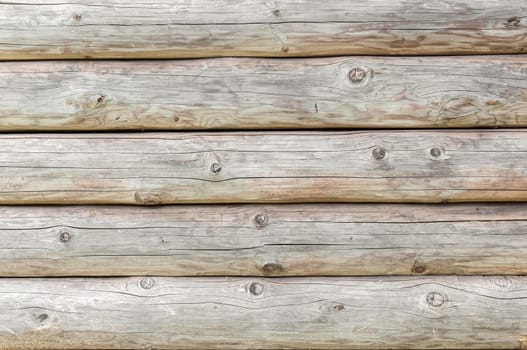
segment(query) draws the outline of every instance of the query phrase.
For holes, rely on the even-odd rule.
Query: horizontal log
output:
[[[374,55],[517,53],[525,52],[527,41],[527,5],[525,0],[508,0],[506,6],[496,0],[388,0],[372,1],[352,0],[263,2],[256,0],[210,0],[188,1],[158,0],[130,5],[128,0],[72,0],[67,2],[27,0],[23,2],[5,1],[0,8],[0,59],[9,60],[30,59],[141,58],[178,58],[224,56],[290,56],[351,55],[359,54]]]
[[[342,57],[288,60],[274,59],[235,58],[173,61],[9,62],[0,65],[0,131],[111,130],[139,129],[160,130],[324,128],[417,128],[527,126],[527,66],[526,55],[513,56],[486,56],[407,58]]]
[[[373,349],[386,348],[429,349],[522,349],[526,344],[527,316],[524,309],[527,296],[527,277],[482,276],[403,277],[261,279],[255,278],[145,278],[67,279],[0,279],[0,340],[4,349],[143,349],[147,348],[164,349],[257,349],[309,348],[314,349]]]
[[[418,202],[515,201],[527,200],[527,132],[522,130],[478,131],[296,132],[180,133],[82,134],[6,134],[0,140],[0,204],[128,204],[151,205],[182,203],[317,202]]]
[[[160,207],[155,210],[139,207],[82,207],[78,206],[28,207],[0,207],[0,275],[12,277],[29,276],[99,276],[156,275],[179,276],[213,275],[280,276],[315,275],[394,275],[429,274],[527,274],[527,205],[386,205],[358,204],[352,205],[309,205],[175,206]]]

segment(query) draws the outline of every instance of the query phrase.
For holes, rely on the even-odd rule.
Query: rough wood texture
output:
[[[216,203],[265,202],[411,202],[514,201],[527,200],[527,132],[522,130],[490,131],[448,131],[306,132],[170,133],[96,134],[7,134],[0,139],[0,204],[99,204],[103,203],[120,204]]]
[[[127,0],[101,0],[42,1],[29,0],[22,2],[4,1],[0,9],[0,59],[131,58],[173,58],[223,56],[293,56],[379,54],[386,55],[496,53],[524,53],[527,45],[527,2],[523,0],[509,0],[505,3],[493,0],[378,0],[374,1],[346,0],[315,1],[203,0],[186,1],[160,0],[132,4]]]
[[[0,207],[0,276],[50,276],[165,275],[169,276],[218,275],[266,275],[270,276],[317,275],[498,274],[527,274],[527,205],[450,205],[446,206],[398,205],[315,205],[174,206],[162,207],[156,209],[135,207]]]
[[[238,58],[172,61],[92,62],[9,62],[0,65],[0,130],[46,130],[187,129],[350,128],[401,128],[527,126],[527,55],[514,56],[496,56],[401,58],[346,57],[290,60]]]
[[[406,277],[260,279],[256,278],[156,278],[56,279],[0,279],[0,339],[3,349],[146,349],[188,349],[203,348],[238,349],[256,348],[275,349],[291,348],[330,349],[386,348],[429,349],[461,348],[496,349],[523,349],[526,343],[527,317],[524,306],[527,295],[527,277],[468,277],[443,276],[439,277]]]

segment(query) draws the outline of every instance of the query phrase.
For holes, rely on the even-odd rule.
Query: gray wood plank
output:
[[[257,276],[340,275],[480,274],[527,274],[527,204],[509,205],[436,205],[302,204],[298,205],[163,206],[155,209],[139,207],[103,206],[0,207],[0,276],[91,276],[164,275],[170,276],[225,275]]]
[[[279,59],[235,58],[167,61],[9,62],[0,65],[0,131],[125,130],[279,129],[308,128],[414,128],[493,127],[498,126],[527,127],[527,55],[512,56],[490,56],[403,58],[346,57],[306,59]]]
[[[419,349],[469,348],[476,349],[522,349],[526,344],[527,315],[525,309],[527,294],[527,277],[481,276],[441,276],[436,277],[299,278],[291,279],[227,278],[165,278],[155,277],[90,279],[0,279],[0,340],[4,349],[146,349],[196,349],[201,348],[234,349],[261,348],[360,349],[396,348]]]
[[[423,202],[520,201],[527,200],[527,132],[522,130],[484,131],[453,131],[273,132],[202,133],[42,134],[6,134],[0,140],[0,204],[133,204],[144,205],[197,203],[300,202]]]
[[[405,55],[424,54],[525,53],[527,41],[526,17],[527,7],[525,0],[508,0],[506,4],[493,0],[381,0],[369,1],[353,0],[309,1],[207,0],[181,1],[157,0],[144,3],[121,0],[71,0],[67,2],[27,0],[23,2],[5,1],[0,8],[0,59],[9,60],[21,59],[110,58],[171,58],[229,56],[317,56],[321,55],[388,54]]]

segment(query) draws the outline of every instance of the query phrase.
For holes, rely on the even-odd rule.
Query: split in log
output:
[[[257,0],[196,0],[190,1],[156,0],[130,5],[130,1],[116,0],[71,0],[67,2],[27,0],[23,2],[4,1],[0,9],[0,59],[6,60],[119,58],[177,58],[227,56],[279,56],[283,57],[332,55],[411,55],[524,53],[527,45],[527,6],[525,0],[508,0],[504,2],[492,0],[389,0],[375,1],[349,0],[268,2]]]
[[[527,204],[485,205],[434,205],[316,204],[312,205],[164,206],[156,209],[137,207],[28,206],[0,208],[0,276],[13,277],[28,276],[104,276],[159,275],[173,276],[222,275],[257,276],[361,275],[458,274],[527,274]]]
[[[299,132],[174,133],[88,134],[6,134],[0,140],[0,204],[126,204],[150,205],[196,203],[344,202],[449,202],[484,201],[527,201],[527,132],[520,130],[490,131],[419,131]]]
[[[0,66],[0,131],[178,130],[229,129],[360,128],[436,128],[469,127],[527,127],[527,69],[526,56],[491,56],[404,58],[343,57],[287,60],[243,58],[165,61],[29,62],[6,62]]]
[[[4,349],[196,349],[299,348],[322,349],[376,349],[388,347],[402,349],[520,349],[525,346],[527,278],[498,276],[449,276],[420,277],[308,278],[268,279],[250,278],[176,278],[144,277],[140,278],[0,279],[0,341]]]

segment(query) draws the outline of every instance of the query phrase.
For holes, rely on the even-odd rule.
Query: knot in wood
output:
[[[48,319],[49,316],[47,314],[43,313],[44,314],[39,314],[37,317],[37,319],[41,322],[43,322]]]
[[[372,152],[372,155],[375,160],[380,160],[384,159],[386,155],[386,151],[384,148],[380,147],[375,147]]]
[[[494,280],[494,283],[497,287],[507,289],[512,287],[513,285],[513,283],[511,279],[507,276],[502,276],[500,277],[499,277]]]
[[[97,103],[99,104],[104,102],[106,99],[106,95],[100,95],[97,99]]]
[[[438,147],[434,147],[432,148],[431,148],[430,152],[431,156],[435,158],[439,158],[442,154],[442,150]]]
[[[426,298],[427,304],[433,307],[439,307],[443,305],[445,301],[445,298],[441,293],[433,291],[435,292],[429,292]]]
[[[256,282],[252,282],[249,287],[249,291],[252,295],[257,296],[261,295],[262,294],[264,290],[264,286],[260,283]]]
[[[66,242],[70,241],[71,237],[72,237],[70,233],[66,231],[64,231],[60,233],[59,237],[60,241],[65,243]]]
[[[512,17],[507,20],[506,27],[512,28],[519,27],[520,25],[520,18],[516,16],[515,16],[513,17]]]
[[[264,265],[263,264],[262,271],[263,269],[264,273],[269,274],[278,273],[284,270],[283,266],[279,264],[273,263],[268,263]]]
[[[366,76],[366,71],[360,68],[356,67],[354,69],[353,67],[349,73],[349,78],[353,83],[357,83],[362,81]]]
[[[217,163],[212,163],[210,166],[210,171],[214,174],[219,174],[221,172],[222,168],[221,164]]]
[[[148,193],[144,194],[144,195],[139,192],[135,192],[134,195],[134,201],[140,204],[150,206],[159,205],[163,203],[163,193]]]
[[[264,213],[260,213],[255,216],[254,220],[257,226],[264,226],[268,224],[269,220],[269,219],[268,215]]]
[[[412,268],[412,272],[418,274],[422,274],[426,272],[427,270],[427,265],[421,262],[418,262],[416,261],[413,266]]]
[[[341,311],[345,309],[345,306],[341,304],[337,304],[339,305],[334,306],[334,309],[338,311]]]
[[[146,278],[142,278],[139,282],[140,287],[143,289],[150,289],[154,286],[155,282],[154,279],[148,277]]]

